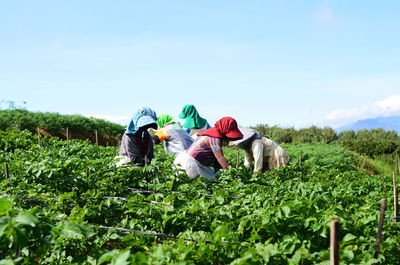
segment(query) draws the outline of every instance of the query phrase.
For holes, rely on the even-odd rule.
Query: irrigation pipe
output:
[[[93,199],[91,200],[100,199],[116,199],[124,201],[129,201],[129,199],[124,197],[112,196],[103,196],[99,197],[81,197],[78,199]],[[51,199],[53,198],[48,199],[40,198],[26,198],[24,197],[19,199],[26,201],[50,201],[48,200],[55,201],[59,201],[56,199]],[[143,202],[147,203],[163,205],[163,206],[170,207],[171,205],[151,200],[145,200],[141,201],[137,201],[139,202]],[[4,193],[0,193],[1,194],[10,196],[10,194]],[[65,198],[65,200],[70,200],[73,198]]]
[[[161,194],[170,192],[173,193],[188,194],[188,192],[182,191],[171,191],[165,192],[159,191],[143,190],[132,188],[128,188],[132,193],[145,194]],[[229,196],[232,198],[241,198],[246,196],[244,195],[238,195],[234,196]],[[213,195],[206,194],[205,197],[206,198],[211,199],[209,198],[213,198]]]
[[[90,224],[91,227],[98,228],[106,230],[115,230],[120,231],[126,233],[133,233],[145,235],[154,236],[158,237],[169,238],[178,239],[178,237],[173,235],[170,235],[162,233],[150,232],[123,228],[104,226],[102,226]],[[198,243],[199,241],[195,239],[191,239],[185,238],[184,241],[187,242],[189,241]],[[211,240],[207,239],[206,238],[205,242],[209,243],[213,242]],[[226,241],[222,241],[222,244],[227,244],[230,242]]]

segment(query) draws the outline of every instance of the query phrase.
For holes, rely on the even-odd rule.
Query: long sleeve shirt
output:
[[[150,134],[146,131],[144,134],[144,142],[142,144],[138,142],[136,134],[124,134],[122,137],[120,151],[119,155],[128,157],[132,163],[136,163],[145,164],[145,155],[147,155],[147,163],[150,163],[154,156],[153,142]],[[142,154],[141,147],[145,142],[148,146],[146,151]]]

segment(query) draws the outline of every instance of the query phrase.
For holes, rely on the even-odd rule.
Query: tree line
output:
[[[387,131],[381,128],[368,130],[360,130],[356,131],[352,130],[348,130],[338,133],[330,127],[321,128],[314,126],[307,128],[296,129],[292,127],[290,128],[284,128],[276,126],[269,126],[266,124],[260,124],[252,127],[257,130],[264,136],[269,138],[278,143],[323,143],[327,144],[334,143],[338,143],[344,147],[360,154],[368,156],[372,158],[376,158],[382,155],[389,154],[398,156],[400,152],[400,137],[396,131],[392,130]]]
[[[79,115],[63,115],[58,113],[40,112],[33,112],[23,109],[9,109],[0,111],[0,130],[5,130],[9,128],[14,128],[22,130],[28,130],[34,133],[40,128],[42,134],[63,139],[67,139],[67,127],[68,129],[69,139],[88,139],[93,141],[96,130],[104,143],[105,146],[106,142],[111,145],[117,145],[124,131],[125,127],[118,124],[95,118],[89,118]]]

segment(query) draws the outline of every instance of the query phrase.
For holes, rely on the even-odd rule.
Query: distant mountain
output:
[[[339,133],[345,130],[352,130],[356,131],[364,129],[368,130],[378,128],[382,128],[386,130],[393,130],[397,131],[398,134],[400,134],[400,116],[392,116],[390,117],[380,117],[372,119],[359,120],[359,121],[347,124],[343,126],[336,129],[336,132]]]

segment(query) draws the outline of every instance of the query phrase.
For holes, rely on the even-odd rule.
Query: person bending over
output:
[[[136,111],[132,117],[130,122],[122,138],[121,143],[119,156],[115,157],[120,161],[117,162],[117,166],[120,166],[126,163],[131,162],[140,166],[142,166],[146,164],[150,164],[154,157],[153,142],[152,138],[148,130],[150,128],[157,129],[157,124],[156,122],[157,118],[156,114],[152,109],[145,107],[141,107]]]
[[[198,133],[198,137],[195,141],[186,151],[179,154],[174,161],[174,163],[177,167],[185,170],[189,178],[194,178],[199,175],[208,179],[215,180],[215,172],[221,168],[226,169],[230,166],[229,165],[223,153],[222,146],[224,141],[226,142],[240,139],[243,137],[242,133],[238,129],[236,120],[230,117],[224,117],[216,122],[214,127]],[[213,170],[211,166],[215,167]]]
[[[157,122],[159,128],[157,132],[153,136],[153,140],[155,144],[164,143],[164,149],[167,154],[171,154],[175,156],[184,151],[192,144],[194,140],[179,124],[175,123],[173,117],[167,114],[163,114],[158,117]]]

